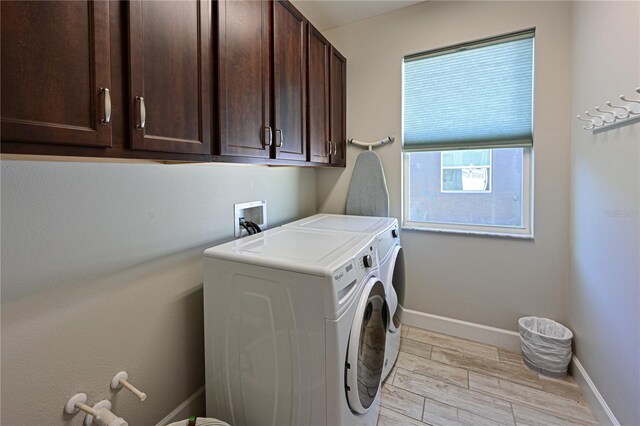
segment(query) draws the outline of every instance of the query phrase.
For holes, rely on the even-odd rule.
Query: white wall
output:
[[[570,61],[571,51],[570,4],[565,2],[425,2],[390,13],[328,31],[326,35],[348,59],[347,112],[348,137],[373,140],[388,135],[397,135],[396,143],[379,149],[388,182],[392,216],[401,217],[401,72],[403,55],[536,26],[535,135],[535,241],[404,231],[401,235],[407,258],[407,308],[511,330],[517,329],[517,318],[524,315],[538,315],[565,321],[569,272],[568,237],[569,194],[570,98]],[[324,212],[343,212],[352,169],[359,149],[349,147],[347,170],[319,170],[318,175],[318,204]]]
[[[626,425],[640,425],[640,216],[640,122],[594,135],[573,118],[572,123],[572,199],[571,217],[572,277],[569,292],[569,325],[575,331],[576,354],[620,423]],[[572,116],[603,105],[606,100],[616,101],[618,95],[625,94],[634,99],[640,98],[633,90],[640,85],[640,2],[574,2],[573,21],[573,75]]]
[[[87,392],[92,403],[106,397],[115,402],[114,410],[134,425],[153,425],[204,385],[202,281],[202,249],[233,237],[233,203],[266,198],[271,225],[316,213],[315,171],[297,168],[272,168],[253,166],[77,163],[1,161],[2,214],[1,223],[2,273],[1,291],[2,425],[81,424],[82,415],[71,417],[62,414],[64,402],[76,392]],[[132,382],[149,394],[144,404],[125,391],[113,394],[108,387],[112,375],[121,370],[128,370]]]

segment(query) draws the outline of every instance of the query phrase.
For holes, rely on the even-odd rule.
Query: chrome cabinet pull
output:
[[[281,148],[284,146],[284,133],[282,129],[276,129],[276,135],[280,134],[280,138],[276,138],[276,147]],[[280,144],[277,143],[278,139],[280,140]]]
[[[111,119],[111,101],[110,92],[108,88],[100,88],[100,93],[104,95],[104,117],[105,118],[101,119],[101,124],[106,125],[110,123]]]
[[[327,156],[331,155],[331,142],[327,140],[326,142],[327,152]]]
[[[268,133],[268,139],[265,140],[265,147],[269,147],[272,145],[273,135],[272,130],[270,126],[267,126],[266,129]]]
[[[139,108],[140,124],[136,125],[136,129],[138,130],[142,130],[145,128],[146,122],[146,110],[145,105],[144,98],[140,96],[138,96],[135,98],[138,103],[139,101]]]
[[[333,148],[331,147],[335,147],[335,144],[331,141],[327,142],[329,143],[329,155],[335,155],[335,151],[331,149]]]

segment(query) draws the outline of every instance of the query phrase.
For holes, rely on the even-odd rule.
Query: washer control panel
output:
[[[335,299],[339,306],[343,305],[348,300],[355,289],[366,279],[372,268],[378,265],[377,252],[377,241],[373,239],[370,243],[349,261],[333,272],[333,284],[335,291]]]
[[[362,251],[360,255],[355,257],[356,263],[361,270],[365,271],[372,267],[377,265],[377,252],[376,248],[377,244],[377,241],[373,241],[365,250]]]

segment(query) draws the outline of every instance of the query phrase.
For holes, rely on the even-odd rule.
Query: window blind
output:
[[[409,152],[435,150],[513,147],[531,147],[533,143],[533,62],[534,34],[532,30],[520,33],[410,56],[404,58],[403,121],[403,148]]]

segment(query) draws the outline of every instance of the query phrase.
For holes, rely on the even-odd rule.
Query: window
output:
[[[527,237],[532,237],[533,74],[534,31],[516,33],[404,57],[403,80],[403,110],[404,192],[403,223],[405,228]]]

